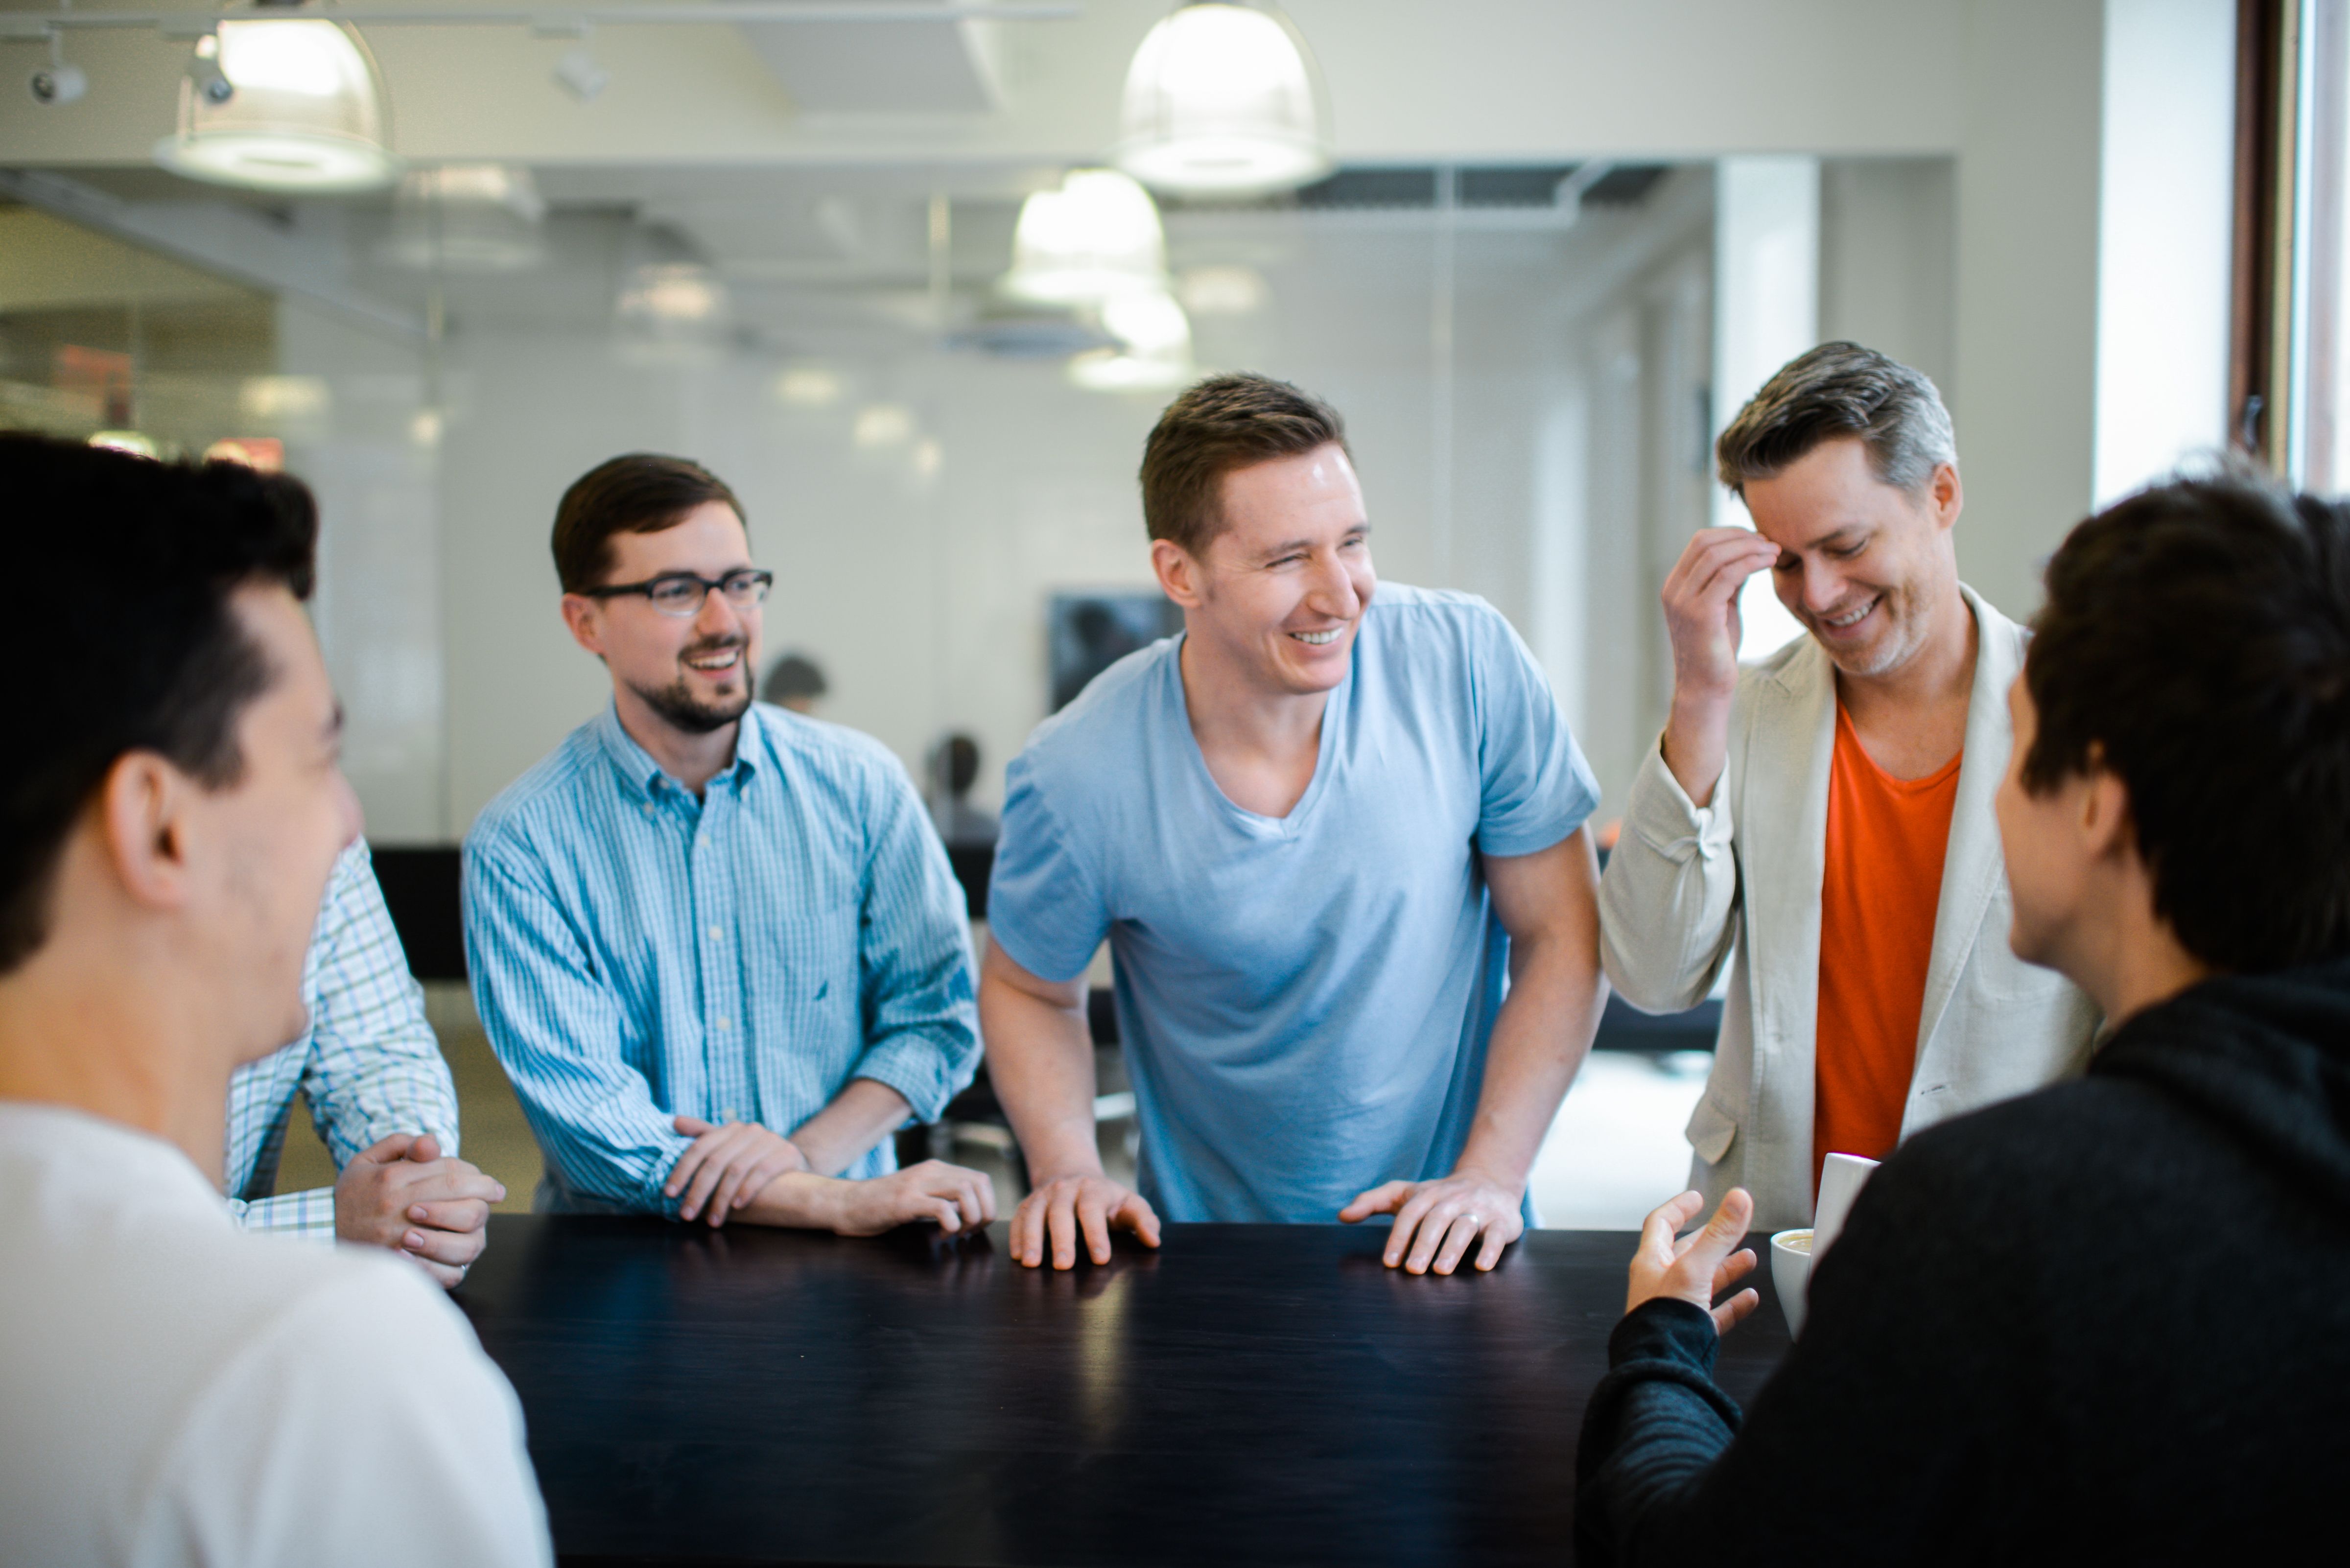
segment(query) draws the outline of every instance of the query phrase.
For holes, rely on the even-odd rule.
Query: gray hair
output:
[[[1939,466],[1957,464],[1955,440],[1950,415],[1932,380],[1912,368],[1846,340],[1817,346],[1783,366],[1753,396],[1717,440],[1716,452],[1720,481],[1741,497],[1747,482],[1773,478],[1825,441],[1857,436],[1867,447],[1878,480],[1921,497]]]

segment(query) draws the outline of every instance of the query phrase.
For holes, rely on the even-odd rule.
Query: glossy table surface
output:
[[[957,1242],[915,1229],[868,1241],[733,1227],[722,1233],[651,1220],[494,1216],[489,1248],[457,1298],[520,1393],[558,1553],[569,1562],[1000,1564],[1563,1563],[1570,1559],[1575,1433],[1622,1304],[1628,1233],[1533,1231],[1489,1275],[1406,1277],[1379,1262],[1382,1229],[1170,1225],[1159,1253],[1124,1244],[1109,1264],[1061,1274],[1021,1269],[1006,1254],[1003,1228]],[[1764,1261],[1754,1280],[1764,1303],[1725,1344],[1720,1377],[1731,1394],[1750,1400],[1788,1345]]]

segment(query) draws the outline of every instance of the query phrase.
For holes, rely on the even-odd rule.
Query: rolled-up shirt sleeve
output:
[[[906,1099],[915,1122],[936,1121],[951,1099],[975,1075],[980,1052],[969,928],[963,894],[910,781],[900,770],[887,770],[871,803],[869,876],[858,918],[860,990],[866,1046],[850,1074],[886,1085]]]
[[[360,839],[347,848],[334,868],[307,961],[305,990],[311,1024],[302,1038],[287,1047],[299,1065],[272,1058],[240,1070],[231,1091],[227,1163],[231,1174],[266,1165],[263,1185],[274,1179],[278,1154],[293,1093],[297,1086],[339,1172],[359,1153],[391,1134],[432,1134],[446,1156],[459,1154],[458,1096],[372,868],[369,846]],[[242,1200],[232,1197],[231,1211],[244,1229],[331,1241],[335,1232],[334,1189],[323,1188]]]
[[[627,1061],[623,1049],[629,1023],[610,988],[597,973],[590,950],[527,857],[510,855],[503,844],[467,842],[463,858],[463,912],[467,956],[480,1021],[546,1155],[572,1190],[649,1212],[674,1215],[679,1201],[660,1190],[669,1172],[691,1143],[659,1106],[643,1074]]]
[[[364,845],[354,845],[328,906],[317,980],[312,1002],[312,1049],[300,1083],[338,1169],[366,1147],[393,1133],[433,1134],[446,1156],[459,1153],[458,1105],[453,1082],[424,1010],[422,987],[414,980]]]
[[[1602,965],[1611,984],[1633,1005],[1652,1012],[1678,1012],[1695,1006],[1709,992],[1731,951],[1739,881],[1727,770],[1706,807],[1695,806],[1666,764],[1659,745],[1652,745],[1631,785],[1622,832],[1603,875],[1600,898]]]

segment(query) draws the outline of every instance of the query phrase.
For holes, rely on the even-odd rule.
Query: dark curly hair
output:
[[[2350,514],[2314,496],[2293,496],[2246,471],[2158,484],[2078,524],[2051,560],[2024,677],[2039,722],[2020,777],[2036,794],[2095,765],[2112,770],[2127,789],[2138,849],[2153,874],[2157,911],[2193,956],[2225,971],[2273,971],[2350,954]]]

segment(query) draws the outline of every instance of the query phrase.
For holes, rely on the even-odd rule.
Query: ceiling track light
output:
[[[88,84],[87,76],[80,68],[66,61],[63,53],[63,33],[51,28],[47,34],[50,60],[46,67],[36,68],[28,78],[27,88],[34,101],[44,108],[78,102],[86,93]]]
[[[585,43],[564,53],[557,61],[552,72],[552,78],[583,104],[593,102],[609,86],[610,75],[600,64]]]

